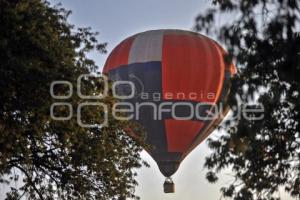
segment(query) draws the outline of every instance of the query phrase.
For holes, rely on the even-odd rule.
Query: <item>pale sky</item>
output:
[[[211,6],[210,0],[100,0],[91,0],[87,1],[77,0],[51,0],[52,3],[62,2],[63,7],[72,10],[73,14],[70,17],[70,22],[78,26],[89,26],[100,33],[99,39],[104,42],[108,42],[108,53],[119,43],[124,39],[139,32],[154,29],[182,29],[191,30],[195,22],[195,17],[207,8]],[[220,180],[215,184],[209,184],[205,178],[207,170],[203,168],[204,161],[209,152],[207,145],[204,141],[183,161],[179,169],[174,176],[173,179],[176,185],[176,193],[172,194],[163,194],[163,188],[164,176],[160,173],[156,164],[147,153],[143,152],[142,157],[152,166],[149,168],[144,168],[138,170],[138,179],[139,185],[135,193],[140,196],[142,200],[197,200],[201,199],[210,200],[217,200],[221,198],[220,187],[228,185],[232,179],[230,175],[230,170],[223,172]],[[108,55],[92,53],[92,57],[98,66],[103,66]],[[283,199],[289,199],[283,195],[282,195]],[[218,133],[213,132],[212,137]],[[1,185],[0,190],[3,189]]]
[[[96,61],[97,66],[103,66],[108,55],[114,47],[127,37],[137,33],[153,29],[180,29],[191,30],[195,23],[196,16],[211,6],[211,0],[100,0],[91,0],[87,1],[77,0],[51,0],[52,3],[56,3],[61,2],[64,7],[73,11],[70,17],[70,22],[79,26],[89,26],[100,33],[99,39],[104,42],[108,42],[108,54],[104,55],[92,53],[91,57]],[[209,154],[209,150],[205,141],[204,141],[183,161],[179,169],[173,177],[176,187],[176,192],[173,194],[163,194],[163,187],[164,177],[160,172],[156,164],[146,152],[142,152],[142,157],[152,166],[149,168],[144,168],[138,170],[138,179],[139,185],[135,193],[143,200],[197,200],[201,199],[210,200],[219,200],[221,196],[220,188],[229,184],[233,179],[230,174],[230,170],[223,171],[220,180],[215,184],[209,184],[205,177],[207,170],[203,168],[205,157]],[[215,132],[209,137],[213,137],[220,133]],[[288,200],[287,196],[281,194],[283,199]],[[220,26],[220,20],[215,26]]]
[[[124,39],[134,34],[148,30],[155,29],[183,29],[190,30],[194,26],[195,18],[201,11],[210,6],[210,0],[190,0],[186,1],[180,0],[103,0],[91,0],[87,1],[73,0],[53,0],[50,2],[62,2],[62,6],[73,11],[70,17],[71,23],[80,26],[90,26],[96,31],[100,31],[99,39],[108,43],[108,55],[91,54],[98,66],[103,66],[107,57],[113,48]],[[205,142],[195,149],[182,163],[179,169],[173,177],[176,188],[176,193],[172,194],[164,194],[163,189],[164,177],[160,172],[156,164],[146,152],[142,152],[142,157],[152,166],[149,168],[144,167],[138,170],[138,179],[139,185],[136,189],[136,193],[143,200],[188,200],[201,199],[210,200],[219,199],[221,195],[219,191],[220,187],[229,183],[226,179],[232,179],[228,176],[223,178],[216,184],[209,184],[205,178],[206,171],[203,167],[205,158],[209,150]]]

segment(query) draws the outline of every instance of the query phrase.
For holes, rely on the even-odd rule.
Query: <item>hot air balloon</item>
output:
[[[153,147],[148,152],[156,162],[161,172],[166,178],[164,185],[164,191],[167,193],[174,192],[174,186],[171,177],[177,170],[182,160],[215,129],[222,120],[222,116],[205,119],[214,107],[214,105],[223,105],[221,112],[224,114],[228,111],[228,106],[226,106],[226,102],[230,87],[230,79],[234,73],[235,67],[230,63],[226,63],[224,58],[227,54],[218,43],[211,39],[203,35],[189,31],[179,30],[151,30],[134,35],[121,42],[111,53],[107,59],[103,71],[112,81],[131,81],[135,86],[134,95],[129,99],[124,100],[139,106],[138,117],[134,119],[145,128],[146,134],[146,143]],[[127,84],[118,86],[118,93],[126,94],[130,93]]]

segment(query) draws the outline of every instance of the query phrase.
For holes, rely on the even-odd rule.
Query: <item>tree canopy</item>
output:
[[[129,123],[115,120],[109,115],[109,126],[102,128],[96,126],[89,128],[79,127],[76,118],[78,105],[87,100],[79,98],[76,92],[77,88],[77,78],[83,74],[89,74],[98,70],[93,60],[87,58],[87,53],[96,49],[101,53],[105,53],[105,43],[97,41],[97,34],[89,28],[77,28],[68,22],[70,12],[58,6],[52,6],[45,0],[0,0],[0,60],[1,64],[0,71],[0,180],[2,184],[10,184],[12,190],[7,193],[7,199],[19,199],[23,196],[27,199],[118,199],[135,198],[134,189],[136,185],[134,169],[141,167],[142,163],[139,153],[141,151],[140,142],[133,140],[126,134],[126,130],[131,130],[136,127]],[[62,100],[52,98],[50,94],[51,82],[60,80],[71,82],[74,92],[70,98]],[[50,115],[50,109],[54,102],[66,102],[72,105],[73,114],[69,120],[61,121],[53,120]],[[102,122],[105,114],[100,107],[88,106],[82,110],[84,122],[90,124]],[[85,84],[81,87],[86,95],[99,93],[102,82],[95,80],[85,80]],[[61,96],[70,94],[64,85],[58,85],[53,89],[55,94]],[[70,112],[65,105],[54,110],[57,115],[68,116]],[[108,97],[101,100],[89,100],[93,102],[103,102],[110,108],[115,99]],[[19,187],[14,187],[13,181],[18,181]]]
[[[233,182],[221,188],[223,196],[238,200],[257,199],[280,199],[280,188],[284,189],[291,197],[300,198],[300,130],[299,122],[300,116],[300,99],[299,95],[300,89],[300,19],[299,0],[243,0],[239,1],[229,0],[213,0],[214,7],[199,15],[196,19],[195,29],[209,35],[215,35],[229,51],[229,56],[225,58],[233,60],[238,68],[238,72],[232,82],[232,90],[229,103],[232,107],[240,103],[251,103],[253,109],[261,103],[265,108],[263,120],[247,120],[243,118],[232,121],[227,121],[221,129],[225,129],[225,133],[215,139],[209,139],[208,143],[213,152],[206,160],[205,167],[209,169],[207,179],[213,183],[218,180],[217,174],[224,169],[228,168],[232,169]],[[221,18],[229,20],[216,27]],[[233,109],[233,113],[238,112]]]

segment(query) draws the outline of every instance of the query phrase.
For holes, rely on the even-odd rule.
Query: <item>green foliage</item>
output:
[[[232,91],[229,103],[233,106],[237,103],[236,96],[241,97],[241,103],[261,103],[265,106],[264,119],[259,121],[243,119],[226,123],[226,133],[215,140],[211,139],[207,142],[214,152],[207,158],[205,166],[211,171],[207,174],[208,181],[215,182],[215,176],[220,170],[230,167],[233,171],[234,181],[229,185],[221,189],[224,197],[229,197],[233,199],[280,199],[279,188],[282,188],[293,197],[300,198],[300,129],[299,124],[300,112],[300,38],[299,25],[300,19],[299,0],[243,0],[239,1],[227,0],[213,0],[214,8],[197,17],[195,29],[204,32],[209,35],[217,35],[218,39],[227,47],[238,68],[238,72],[232,83]],[[230,19],[220,27],[215,26],[221,17],[227,15]]]
[[[133,169],[141,167],[142,163],[139,153],[141,149],[141,142],[132,140],[125,132],[135,127],[127,122],[116,121],[109,114],[109,127],[81,128],[76,122],[76,106],[83,101],[75,94],[69,99],[65,100],[73,105],[74,113],[72,119],[68,121],[53,121],[50,116],[50,106],[55,102],[59,101],[52,98],[49,91],[52,82],[58,80],[65,80],[71,82],[76,92],[76,82],[79,75],[94,72],[98,69],[92,60],[88,59],[86,53],[95,49],[105,53],[105,44],[97,41],[97,33],[93,33],[89,28],[76,28],[66,21],[70,12],[58,7],[52,7],[48,2],[41,0],[0,0],[0,60],[1,64],[0,71],[0,179],[1,183],[11,183],[19,179],[18,184],[24,184],[19,188],[12,188],[6,199],[18,199],[25,195],[27,199],[118,199],[135,198],[134,189],[137,183],[134,179],[136,175]],[[103,121],[103,111],[99,108],[89,107],[84,110],[84,119],[86,123],[99,122]],[[89,86],[84,87],[85,94],[99,93],[99,83],[92,81],[86,81]],[[107,104],[110,109],[114,100],[110,96],[101,101]],[[60,95],[66,90],[62,87],[56,87],[54,93]],[[61,108],[60,113],[67,112]]]

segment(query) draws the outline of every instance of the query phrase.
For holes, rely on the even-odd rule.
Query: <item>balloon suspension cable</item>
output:
[[[167,177],[165,181],[163,187],[164,185],[164,192],[167,193],[174,193],[175,191],[175,185],[172,180],[171,177]]]

